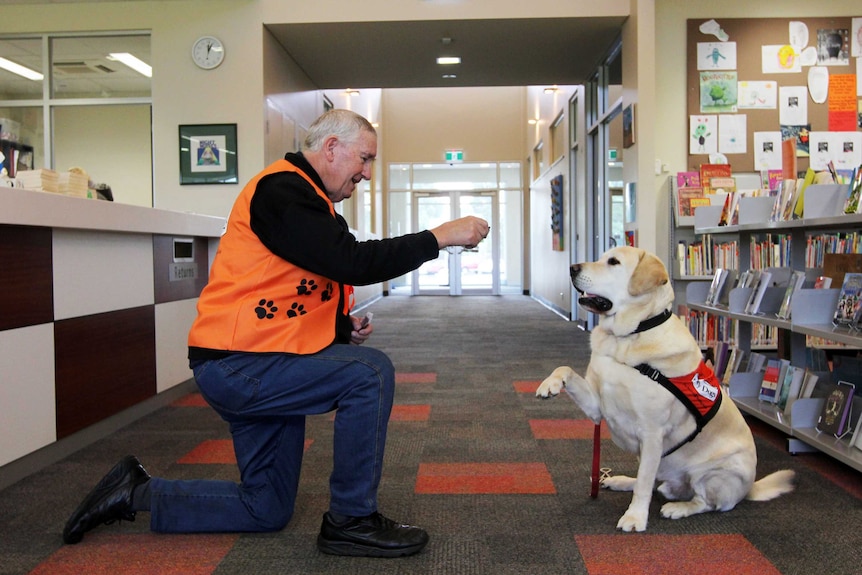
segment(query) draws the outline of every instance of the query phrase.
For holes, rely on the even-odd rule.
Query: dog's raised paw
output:
[[[564,385],[563,379],[553,374],[543,381],[537,389],[536,396],[540,398],[546,398],[558,395],[561,391]]]

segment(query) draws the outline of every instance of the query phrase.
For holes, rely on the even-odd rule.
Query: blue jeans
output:
[[[216,480],[168,480],[154,477],[151,481],[151,530],[159,532],[254,532],[280,530],[287,524],[293,514],[305,441],[305,416],[337,410],[334,423],[333,468],[330,480],[330,511],[344,515],[363,516],[377,511],[377,491],[380,480],[388,422],[394,397],[394,368],[388,357],[380,350],[358,345],[335,344],[314,355],[262,354],[237,353],[222,359],[193,363],[194,376],[203,396],[230,426],[242,483]]]

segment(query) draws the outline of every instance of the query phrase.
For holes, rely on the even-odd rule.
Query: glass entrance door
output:
[[[432,295],[498,294],[500,290],[499,257],[498,253],[499,235],[496,215],[498,211],[498,196],[496,191],[486,192],[468,192],[452,191],[443,192],[415,193],[414,210],[415,229],[431,229],[447,221],[469,215],[474,215],[487,220],[491,226],[489,237],[472,250],[455,247],[441,250],[437,259],[426,262],[413,273],[413,294]]]

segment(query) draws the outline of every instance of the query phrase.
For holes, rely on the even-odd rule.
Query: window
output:
[[[150,34],[143,32],[119,33],[0,36],[0,67],[5,63],[14,64],[0,69],[0,122],[15,126],[17,133],[4,132],[1,136],[13,136],[18,145],[32,148],[33,168],[53,168],[61,172],[73,167],[83,168],[94,183],[105,183],[111,187],[116,202],[152,206],[152,138],[150,60]],[[129,66],[136,63],[144,65],[136,70]],[[46,54],[50,54],[50,62],[45,70]],[[129,55],[134,56],[134,60],[123,60]]]

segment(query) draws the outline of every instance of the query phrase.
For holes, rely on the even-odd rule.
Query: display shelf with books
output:
[[[740,349],[750,353],[753,348],[746,343],[757,328],[774,328],[778,333],[779,348],[768,357],[786,360],[789,374],[777,384],[774,396],[762,399],[763,373],[734,373],[729,380],[729,395],[742,411],[783,431],[790,437],[789,447],[792,452],[817,449],[862,472],[862,433],[856,432],[862,421],[859,396],[844,415],[843,439],[817,428],[826,400],[828,386],[834,383],[827,371],[813,394],[803,395],[804,382],[799,380],[798,371],[809,369],[808,344],[815,339],[853,348],[862,347],[862,290],[844,286],[844,276],[862,272],[862,256],[841,257],[831,251],[854,252],[862,245],[862,214],[842,214],[844,196],[828,186],[812,185],[805,190],[802,218],[775,222],[762,215],[763,205],[754,207],[761,214],[756,218],[744,214],[751,207],[741,202],[739,225],[717,226],[718,216],[706,209],[695,224],[695,236],[709,234],[715,243],[721,234],[729,235],[748,249],[740,249],[738,274],[741,278],[749,270],[771,262],[780,262],[782,267],[764,267],[770,271],[783,270],[786,275],[774,281],[764,294],[756,314],[744,313],[752,291],[750,287],[732,287],[725,298],[709,306],[705,303],[711,282],[691,283],[686,289],[686,305],[691,309],[734,320],[738,323],[737,338]],[[783,398],[780,385],[793,385]],[[768,249],[771,259],[761,256]],[[763,247],[771,240],[774,248]],[[824,280],[832,284],[822,288]],[[760,245],[759,255],[753,247]],[[842,317],[836,323],[836,312]]]

